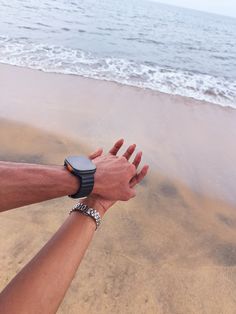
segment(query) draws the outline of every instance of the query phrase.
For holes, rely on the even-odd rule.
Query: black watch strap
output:
[[[79,181],[79,187],[78,191],[74,194],[72,195],[68,195],[72,198],[82,198],[87,196],[92,192],[94,185],[94,175],[96,171],[96,165],[92,163],[92,162],[89,158],[82,156],[70,156],[65,159],[64,164],[64,165],[69,172],[75,176],[76,176]]]
[[[82,198],[87,196],[92,192],[94,184],[94,174],[92,174],[80,175],[76,174],[80,182],[80,187],[78,191],[74,194],[73,195],[69,195],[70,197],[75,199],[78,198]]]

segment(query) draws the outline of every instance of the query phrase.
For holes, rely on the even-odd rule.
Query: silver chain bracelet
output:
[[[101,218],[99,212],[95,209],[91,208],[88,206],[82,203],[78,203],[71,209],[69,214],[70,214],[77,211],[85,215],[90,217],[95,221],[96,225],[96,231],[99,226],[100,226],[101,222]]]

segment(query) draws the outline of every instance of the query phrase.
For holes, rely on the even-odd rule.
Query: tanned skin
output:
[[[0,295],[0,304],[1,314],[39,314],[43,313],[48,314],[55,313],[61,303],[70,284],[91,241],[95,231],[96,225],[92,218],[85,216],[78,212],[73,212],[65,221],[59,229],[38,253],[12,280],[2,292]],[[51,198],[75,193],[78,188],[78,181],[61,167],[34,166],[28,165],[20,170],[21,175],[18,174],[14,183],[10,183],[7,174],[17,173],[17,166],[10,163],[7,166],[8,171],[4,171],[4,166],[7,163],[2,163],[2,169],[5,173],[1,175],[6,185],[1,183],[1,187],[6,191],[0,195],[0,204],[4,194],[10,202],[10,205],[5,201],[0,210],[6,210],[11,208],[33,203]],[[142,156],[141,152],[137,153],[132,163],[127,162],[135,151],[135,145],[131,145],[122,157],[117,157],[117,153],[123,144],[123,140],[120,140],[113,146],[108,155],[102,156],[102,151],[99,150],[90,156],[93,161],[99,165],[99,157],[101,161],[101,169],[107,169],[102,163],[107,158],[112,163],[114,159],[118,160],[116,171],[122,163],[130,173],[124,179],[125,189],[120,185],[117,187],[118,191],[108,191],[109,198],[106,198],[105,190],[98,183],[96,192],[102,193],[99,195],[94,193],[82,201],[83,203],[98,210],[102,218],[109,208],[119,199],[123,198],[127,200],[135,195],[134,188],[146,175],[149,167],[146,165],[137,173],[137,169],[141,161]],[[62,187],[57,183],[57,179],[65,180]],[[23,195],[23,188],[16,185],[22,183],[27,192]],[[33,187],[29,188],[29,183],[33,183]],[[105,184],[108,188],[109,179]],[[44,178],[49,175],[51,178]],[[35,192],[35,196],[30,195]],[[53,190],[54,184],[56,191]],[[132,165],[132,168],[126,165]]]

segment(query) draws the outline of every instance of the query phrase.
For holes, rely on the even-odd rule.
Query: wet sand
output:
[[[235,166],[236,110],[220,107],[186,98],[123,86],[113,83],[92,80],[71,76],[58,75],[0,65],[0,142],[1,146],[0,159],[6,160],[41,163],[61,164],[68,153],[87,153],[99,145],[108,148],[114,139],[124,136],[130,143],[135,142],[143,149],[145,161],[151,165],[150,175],[138,189],[138,196],[128,203],[119,203],[105,216],[101,229],[97,231],[92,244],[58,313],[159,313],[163,314],[188,313],[235,313],[236,307],[236,171]],[[0,257],[0,288],[4,287],[9,280],[38,250],[63,221],[73,202],[66,198],[51,201],[26,207],[1,214],[0,225]]]

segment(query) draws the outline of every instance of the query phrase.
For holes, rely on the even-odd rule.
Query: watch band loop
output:
[[[92,174],[84,176],[80,175],[77,175],[78,178],[80,182],[80,187],[78,191],[74,194],[73,195],[69,195],[69,197],[73,198],[73,199],[86,197],[87,196],[92,192],[94,184],[94,175]]]
[[[70,156],[65,159],[64,164],[65,168],[79,180],[79,187],[78,191],[74,194],[73,195],[69,195],[69,197],[74,198],[82,198],[88,196],[92,192],[94,185],[94,175],[96,171],[96,165],[92,163],[92,162],[89,158],[82,156]]]

